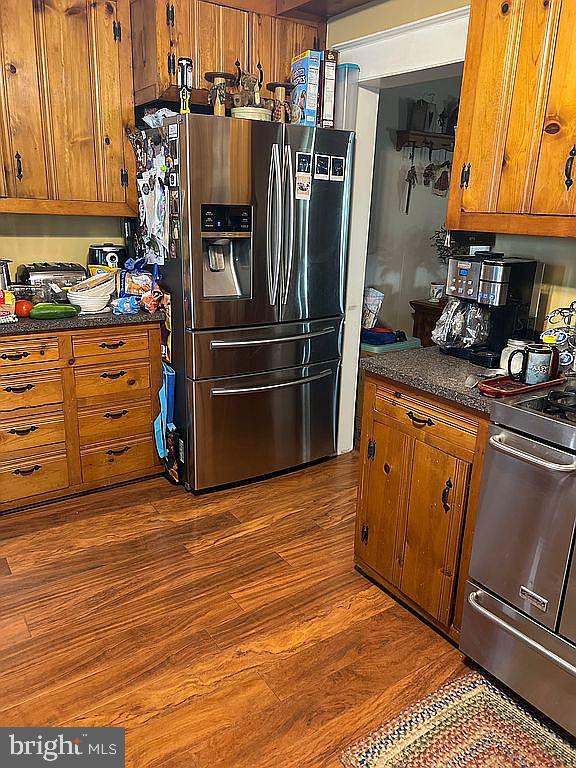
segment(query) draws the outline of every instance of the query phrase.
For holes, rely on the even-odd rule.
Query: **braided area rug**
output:
[[[445,685],[398,716],[344,752],[340,758],[345,768],[576,768],[576,748],[560,735],[555,733],[520,704],[478,673],[472,672]]]

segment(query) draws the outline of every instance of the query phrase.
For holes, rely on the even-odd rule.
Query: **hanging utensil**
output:
[[[408,215],[409,213],[410,205],[412,190],[417,182],[417,174],[416,169],[414,165],[412,165],[408,172],[406,179],[406,182],[408,186],[407,191],[406,203],[405,210],[405,214]]]

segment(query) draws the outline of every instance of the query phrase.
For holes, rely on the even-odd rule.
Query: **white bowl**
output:
[[[115,281],[111,280],[99,286],[81,291],[69,290],[67,295],[92,297],[109,296],[115,291]]]
[[[81,294],[75,296],[71,296],[70,293],[68,297],[71,304],[80,307],[81,312],[86,313],[95,313],[104,309],[109,302],[110,298],[109,296],[90,297],[86,297]]]

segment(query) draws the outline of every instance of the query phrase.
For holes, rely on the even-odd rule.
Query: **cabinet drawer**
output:
[[[84,446],[100,442],[104,439],[128,438],[140,435],[150,435],[152,431],[152,420],[151,405],[149,401],[143,402],[130,402],[123,404],[106,407],[82,409],[79,414],[79,422],[80,444]]]
[[[22,340],[4,341],[0,341],[0,368],[9,368],[26,364],[50,362],[59,360],[59,349],[57,336],[47,338],[37,339],[23,338]]]
[[[151,437],[135,440],[131,439],[125,440],[117,440],[89,448],[83,449],[81,454],[83,482],[87,483],[128,473],[152,466],[154,462],[154,452],[153,441]]]
[[[76,393],[78,399],[85,398],[100,397],[136,392],[142,392],[150,388],[150,371],[148,363],[127,363],[112,365],[102,365],[75,369]]]
[[[7,376],[0,376],[0,411],[11,411],[20,408],[45,405],[59,404],[63,402],[63,391],[60,371],[50,371],[39,373],[29,373],[21,372],[17,375]]]
[[[73,356],[78,359],[97,356],[109,359],[113,362],[117,357],[118,352],[136,354],[144,358],[148,357],[149,348],[147,332],[143,331],[136,333],[129,331],[114,330],[114,333],[107,334],[103,339],[103,334],[87,335],[78,334],[72,336]]]
[[[0,464],[0,497],[3,502],[19,500],[33,502],[36,495],[67,488],[69,484],[67,457],[64,453],[48,455],[39,455],[29,458]]]
[[[423,399],[406,394],[402,392],[379,388],[375,397],[374,407],[376,411],[390,416],[396,420],[415,437],[435,437],[457,446],[468,452],[473,452],[475,448],[477,429],[476,423],[465,419],[448,410],[432,404]]]
[[[0,426],[0,455],[8,454],[19,450],[36,448],[44,446],[53,446],[58,443],[65,443],[66,439],[64,419],[62,412],[57,414],[48,416],[44,415],[25,419],[11,420],[2,419]]]

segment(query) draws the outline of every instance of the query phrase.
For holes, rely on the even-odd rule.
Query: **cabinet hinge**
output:
[[[460,187],[461,189],[465,187],[467,189],[469,185],[470,179],[471,164],[469,162],[468,164],[464,163],[462,167],[460,182]]]
[[[128,187],[128,183],[129,177],[128,170],[124,168],[120,169],[120,174],[121,186],[126,187]]]
[[[115,20],[113,23],[113,33],[114,41],[117,42],[121,42],[122,38],[122,31],[121,22]]]
[[[367,452],[367,457],[369,460],[373,460],[375,456],[376,449],[376,445],[375,440],[371,439],[368,441]]]
[[[175,75],[176,73],[176,61],[175,54],[173,53],[168,53],[167,59],[168,67],[168,74],[171,75]]]
[[[166,22],[167,26],[171,27],[175,27],[175,13],[174,4],[167,2],[166,5]]]
[[[369,543],[368,542],[369,534],[369,527],[367,523],[363,523],[361,531],[361,542],[365,544]]]

